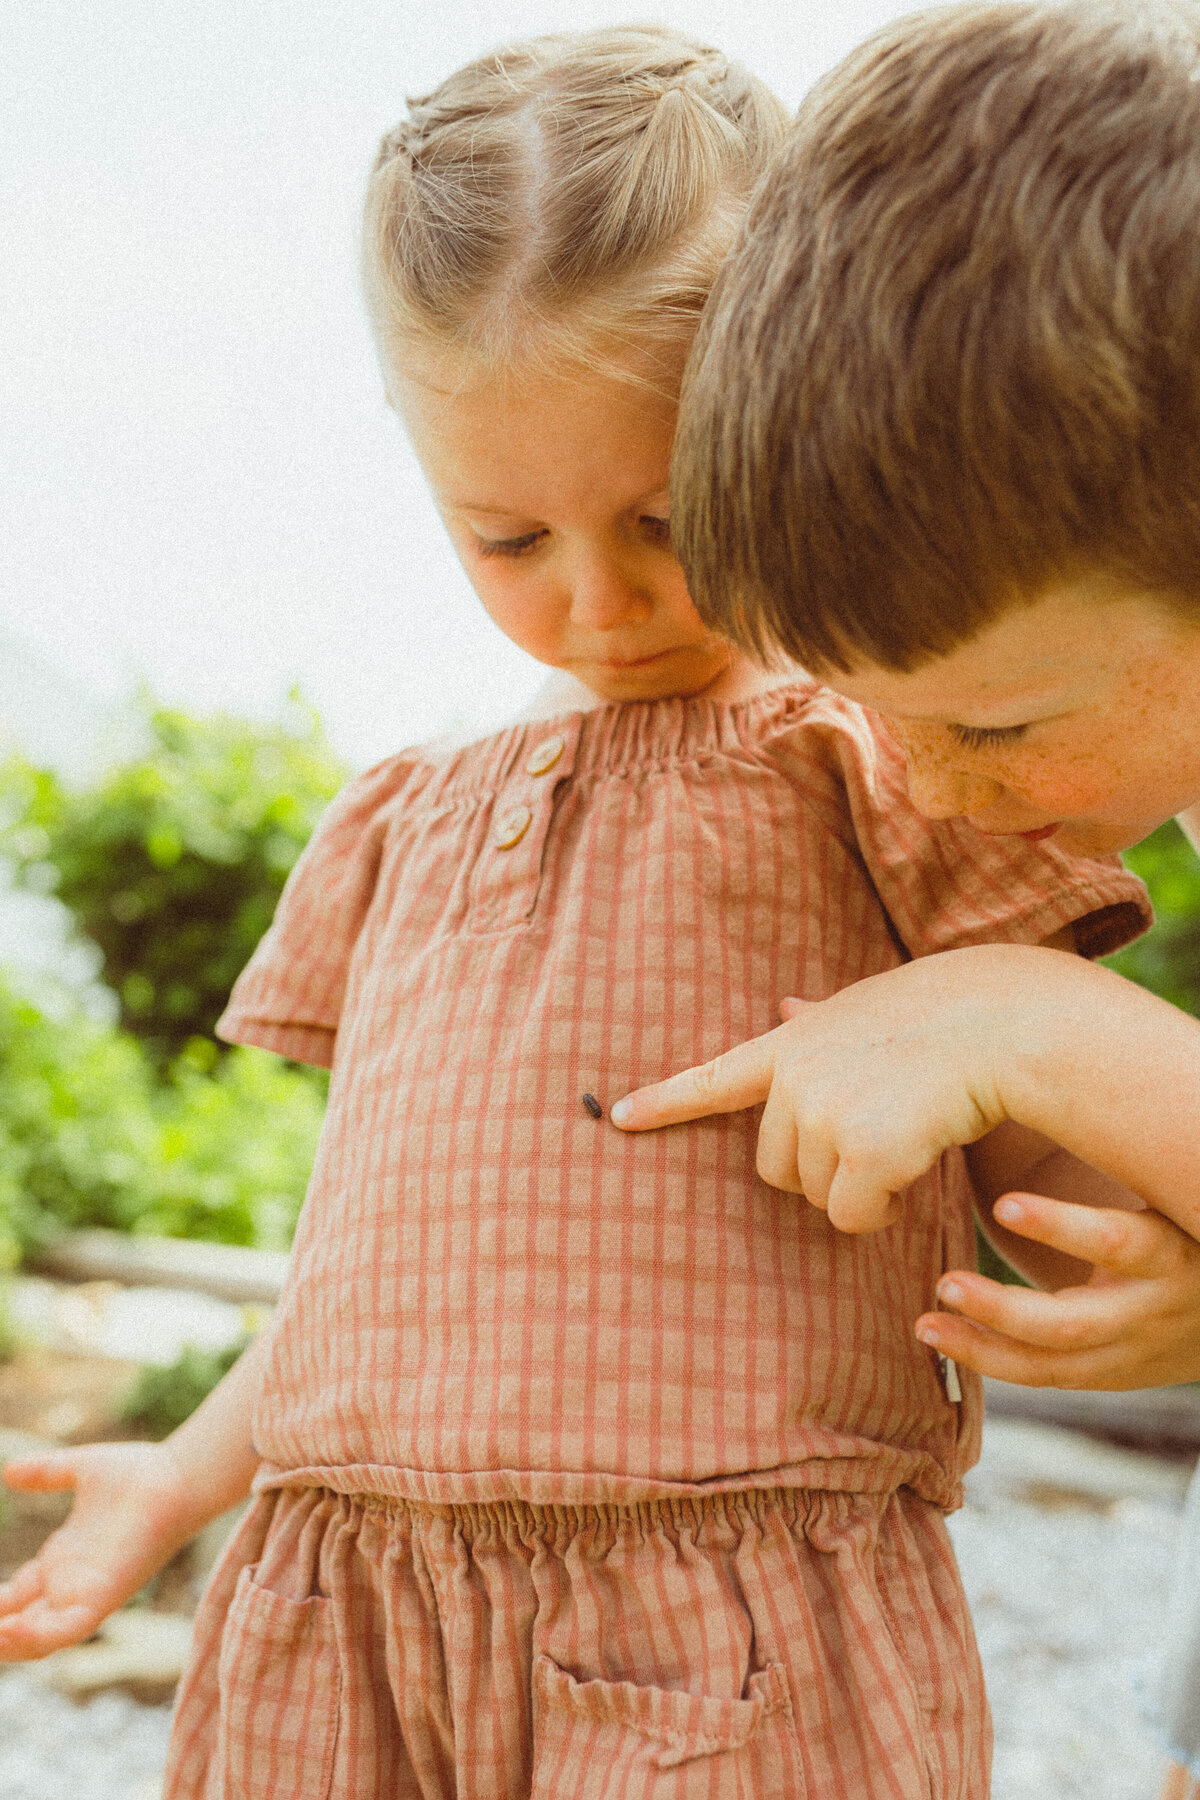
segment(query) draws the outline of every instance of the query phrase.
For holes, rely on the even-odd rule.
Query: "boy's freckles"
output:
[[[906,752],[911,796],[918,810],[934,818],[962,817],[988,835],[1053,835],[1062,848],[1097,855],[1126,847],[1200,798],[1200,732],[1195,728],[1200,681],[1200,624],[1182,610],[1097,580],[1077,582],[1003,614],[969,642],[908,672],[865,665],[826,677],[832,687],[880,714]]]

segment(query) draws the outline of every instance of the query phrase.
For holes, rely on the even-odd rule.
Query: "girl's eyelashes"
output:
[[[545,527],[513,537],[489,540],[477,538],[477,551],[482,557],[503,556],[518,557],[529,552],[542,540],[549,535]],[[649,514],[639,516],[638,525],[651,542],[664,548],[669,548],[671,543],[670,524],[668,518]]]
[[[528,552],[543,538],[548,534],[543,530],[536,530],[508,539],[478,540],[477,547],[480,555],[486,557],[499,555],[504,556],[519,556]]]
[[[1011,744],[1019,741],[1028,730],[1028,726],[1024,724],[1008,727],[977,727],[958,724],[952,724],[949,729],[957,745],[962,748],[974,750]]]

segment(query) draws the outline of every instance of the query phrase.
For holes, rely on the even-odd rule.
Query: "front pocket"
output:
[[[210,1791],[223,1800],[328,1800],[333,1774],[341,1680],[330,1600],[318,1597],[297,1601],[258,1586],[255,1566],[242,1569],[223,1632],[218,1672],[220,1711],[216,1770],[210,1773]]]
[[[531,1800],[607,1800],[636,1795],[638,1800],[691,1800],[801,1800],[804,1791],[799,1751],[783,1669],[774,1664],[750,1677],[743,1699],[701,1697],[625,1682],[578,1680],[542,1655],[535,1668],[535,1759]]]

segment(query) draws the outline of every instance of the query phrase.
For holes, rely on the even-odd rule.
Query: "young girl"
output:
[[[285,1292],[270,1332],[169,1445],[96,1448],[17,1471],[22,1485],[76,1485],[73,1521],[3,1595],[6,1653],[31,1654],[85,1631],[207,1518],[254,1485],[255,1498],[206,1594],[178,1707],[166,1791],[172,1800],[657,1795],[985,1796],[990,1733],[971,1627],[943,1523],[979,1441],[979,1391],[912,1336],[942,1272],[970,1255],[970,1192],[957,1151],[909,1189],[892,1229],[854,1236],[754,1176],[752,1119],[717,1119],[663,1138],[620,1136],[600,1116],[615,1095],[769,1026],[784,993],[819,998],[926,951],[993,937],[1033,945],[1075,927],[1096,953],[1145,923],[1141,889],[1115,865],[1028,843],[990,844],[921,821],[900,797],[902,770],[859,713],[798,673],[768,675],[701,625],[670,547],[665,504],[677,385],[700,305],[784,114],[763,87],[714,52],[649,28],[542,41],[489,56],[454,75],[385,141],[367,199],[366,282],[387,381],[465,567],[492,618],[557,675],[533,715],[478,743],[406,752],[351,783],[324,819],[223,1019],[223,1035],[333,1068],[328,1118]]]

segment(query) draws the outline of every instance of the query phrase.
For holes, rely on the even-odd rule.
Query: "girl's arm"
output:
[[[268,1332],[262,1332],[188,1420],[163,1442],[98,1444],[10,1461],[4,1470],[4,1481],[19,1492],[74,1490],[74,1504],[66,1521],[9,1581],[0,1585],[0,1660],[21,1660],[39,1657],[91,1635],[104,1618],[137,1592],[201,1528],[247,1495],[258,1464],[251,1437],[250,1422],[261,1379]]]

